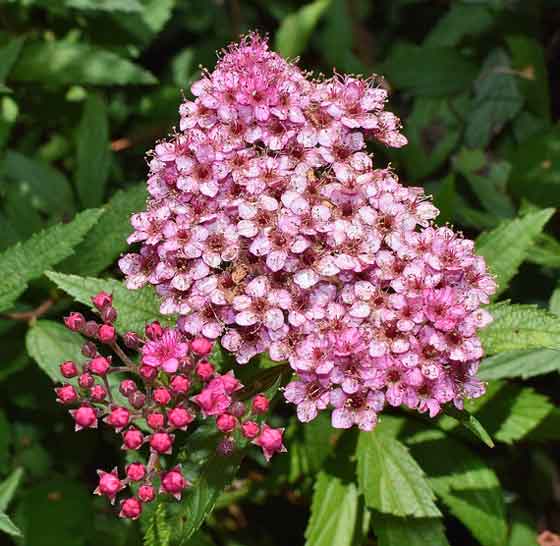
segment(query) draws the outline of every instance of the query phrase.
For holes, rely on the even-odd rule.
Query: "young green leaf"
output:
[[[526,258],[529,250],[537,237],[542,231],[545,225],[554,213],[554,209],[545,209],[540,211],[527,214],[523,217],[501,223],[498,227],[491,231],[483,234],[476,240],[477,252],[485,258],[490,270],[497,276],[498,288],[495,297],[508,288],[509,282],[516,274],[520,265]]]
[[[16,38],[11,38],[8,43],[0,48],[0,85],[4,85],[9,74],[20,53],[25,38],[21,36]]]
[[[480,331],[479,335],[486,354],[493,355],[501,352],[541,348],[560,349],[560,318],[534,305],[518,304],[511,304],[507,302],[491,305],[488,309],[494,319],[490,325]]]
[[[360,432],[357,450],[357,472],[359,487],[365,498],[366,504],[377,511],[398,516],[433,517],[441,516],[440,512],[434,503],[434,495],[426,480],[424,473],[402,443],[388,435],[383,435],[377,431],[368,433]]]
[[[98,206],[102,203],[109,171],[111,156],[109,138],[109,125],[105,103],[99,95],[93,93],[87,98],[77,135],[77,154],[76,187],[81,202],[84,207],[93,207]]]
[[[113,197],[103,208],[103,215],[99,222],[88,233],[81,244],[76,247],[74,254],[62,263],[59,269],[65,272],[81,275],[97,275],[111,265],[127,247],[126,238],[131,233],[130,216],[144,206],[147,194],[145,184],[138,184],[126,190],[117,192]]]
[[[172,316],[161,316],[159,310],[159,300],[151,287],[146,287],[142,289],[133,291],[126,289],[122,282],[112,279],[101,279],[89,277],[82,277],[52,272],[48,272],[47,277],[61,289],[83,304],[93,307],[91,297],[101,290],[113,294],[113,303],[118,313],[118,317],[115,325],[120,334],[130,330],[142,333],[146,323],[157,319],[164,325],[173,325],[176,319]]]
[[[477,376],[483,380],[492,380],[518,377],[525,379],[549,373],[553,371],[560,371],[560,351],[553,349],[539,349],[535,350],[528,350],[512,351],[500,353],[482,360]]]
[[[68,7],[81,10],[104,11],[110,12],[133,13],[141,12],[143,8],[142,4],[137,0],[63,0],[64,4]]]
[[[553,292],[549,302],[549,306],[550,312],[554,314],[555,315],[560,317],[560,286],[558,286]]]
[[[427,475],[431,486],[451,511],[471,532],[483,546],[503,546],[507,533],[504,501],[499,482],[495,474],[481,459],[459,442],[447,436],[444,432],[432,429],[412,436],[407,441],[411,452]]]
[[[0,483],[0,513],[6,510],[16,491],[22,478],[23,472],[23,468],[16,468],[10,475],[10,476]]]
[[[32,42],[26,44],[10,76],[16,81],[29,82],[44,82],[52,85],[79,84],[110,85],[154,84],[158,81],[149,71],[112,52],[87,44],[62,41]]]
[[[441,519],[437,518],[406,518],[393,516],[374,512],[372,518],[372,526],[378,540],[377,546],[449,546]]]
[[[0,311],[8,309],[25,290],[27,286],[27,282],[40,276],[47,270],[72,254],[74,248],[97,221],[103,211],[99,209],[91,209],[78,214],[73,221],[67,224],[57,224],[34,235],[28,240],[7,249],[4,253],[0,254],[0,278],[4,279],[0,286]]]
[[[359,493],[355,484],[343,482],[340,478],[321,472],[317,477],[315,484],[311,508],[311,514],[305,534],[306,541],[304,546],[351,546],[356,529]]]
[[[63,379],[58,366],[65,360],[72,360],[76,362],[81,362],[84,358],[81,353],[81,348],[84,341],[80,335],[70,331],[61,323],[48,320],[38,320],[28,331],[26,337],[26,345],[29,355],[38,363],[41,368],[54,382],[58,382]]]
[[[444,414],[454,419],[480,439],[484,444],[491,448],[494,448],[494,443],[491,437],[482,425],[479,420],[467,411],[463,410],[459,411],[453,406],[449,405],[445,407]]]
[[[283,57],[295,57],[304,51],[313,30],[319,21],[321,17],[330,4],[330,0],[316,0],[303,6],[296,12],[289,15],[283,20],[281,25],[276,34],[275,43],[275,48]]]
[[[14,524],[7,514],[0,511],[0,531],[14,537],[21,537],[22,533],[20,529]]]

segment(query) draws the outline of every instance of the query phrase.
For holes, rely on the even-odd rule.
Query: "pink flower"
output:
[[[260,433],[253,443],[261,447],[266,460],[269,461],[274,454],[278,452],[285,452],[286,448],[283,444],[283,435],[284,429],[274,429],[265,424],[262,427]]]
[[[184,342],[177,330],[165,330],[161,336],[157,340],[149,341],[142,347],[142,363],[147,366],[157,368],[161,367],[165,372],[170,373],[176,372],[180,365],[182,360],[186,357],[188,350],[188,343]]]

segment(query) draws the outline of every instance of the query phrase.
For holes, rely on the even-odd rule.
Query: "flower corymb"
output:
[[[213,72],[207,72],[190,88],[195,98],[180,105],[180,131],[155,147],[150,162],[148,209],[133,215],[130,243],[140,243],[139,251],[122,256],[120,264],[131,290],[151,283],[162,298],[161,312],[180,314],[179,329],[189,336],[218,340],[241,364],[266,351],[276,361],[287,360],[297,376],[285,389],[285,399],[297,405],[298,419],[309,422],[322,410],[331,410],[334,427],[372,430],[383,407],[404,405],[434,417],[447,402],[461,407],[463,399],[482,395],[485,386],[475,376],[483,351],[476,332],[492,319],[482,308],[496,288],[482,258],[475,255],[473,242],[449,228],[433,224],[438,212],[421,188],[404,186],[389,168],[376,168],[365,142],[372,140],[392,148],[406,145],[398,117],[384,109],[388,93],[372,79],[336,75],[329,79],[315,79],[270,50],[266,41],[254,34],[225,50]],[[162,365],[164,371],[173,372],[182,350],[175,354],[161,340],[146,350],[144,366]],[[218,415],[229,402],[227,388],[210,387],[196,398],[205,415]],[[256,441],[268,454],[282,449],[274,434],[262,431]],[[257,435],[246,423],[248,434]]]

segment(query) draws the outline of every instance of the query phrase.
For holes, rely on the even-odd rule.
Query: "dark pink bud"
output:
[[[76,312],[72,312],[69,316],[64,317],[64,322],[66,327],[72,331],[81,331],[85,324],[85,320],[84,316],[80,313]]]
[[[132,428],[123,433],[123,448],[127,449],[136,450],[143,444],[144,438],[143,434],[139,430]]]
[[[283,444],[283,435],[284,429],[274,429],[265,424],[264,424],[258,437],[252,442],[255,444],[260,446],[267,461],[276,453],[286,451],[286,450]]]
[[[139,372],[142,378],[147,381],[151,381],[155,379],[158,373],[158,369],[156,367],[146,366],[148,365],[143,365],[139,367]]]
[[[125,518],[129,519],[134,520],[138,519],[142,512],[142,504],[138,499],[134,498],[129,498],[121,502],[121,509],[119,515],[121,518]]]
[[[126,466],[126,469],[125,469],[127,477],[132,481],[138,481],[143,480],[146,475],[146,469],[143,464],[138,462],[134,462]]]
[[[173,442],[174,436],[168,433],[162,432],[156,432],[151,436],[150,441],[150,445],[153,450],[158,453],[163,454],[167,454],[171,453]]]
[[[215,372],[214,366],[209,362],[205,360],[199,362],[196,366],[195,371],[198,376],[204,381],[210,380],[213,376]]]
[[[105,388],[101,385],[96,384],[98,385],[93,385],[90,390],[90,396],[93,401],[97,402],[101,402],[105,400],[107,396],[107,392]]]
[[[191,350],[196,354],[200,356],[207,356],[212,350],[213,345],[212,342],[205,338],[201,337],[197,337],[191,341]]]
[[[140,345],[140,339],[137,333],[130,331],[126,332],[123,336],[123,341],[126,347],[132,349],[137,349]]]
[[[117,312],[115,308],[110,306],[105,308],[101,311],[100,315],[102,320],[106,323],[113,323],[116,321],[117,317]]]
[[[137,386],[135,382],[133,380],[129,379],[125,379],[120,382],[119,389],[119,391],[125,396],[129,396],[137,391]]]
[[[94,494],[106,496],[113,503],[118,492],[124,488],[124,485],[118,477],[118,473],[116,467],[109,473],[99,470],[97,472],[99,476],[99,483],[97,488],[95,489]]]
[[[140,500],[144,503],[149,503],[153,501],[155,497],[156,493],[154,487],[151,485],[146,484],[139,487],[138,492],[138,496]]]
[[[153,399],[157,404],[162,405],[166,405],[170,402],[171,398],[171,394],[165,387],[160,387],[153,390]]]
[[[86,336],[91,337],[96,337],[99,329],[99,324],[93,320],[86,322],[83,328],[83,332]]]
[[[258,414],[262,414],[267,412],[269,408],[269,401],[264,394],[258,394],[253,398],[252,405],[252,409],[253,413]]]
[[[183,490],[190,485],[184,477],[179,466],[177,466],[162,475],[161,484],[161,491],[172,495],[178,500],[180,500]]]
[[[94,358],[97,354],[97,348],[96,346],[93,342],[89,341],[83,344],[81,351],[83,355],[89,358]]]
[[[216,420],[216,425],[219,431],[224,433],[228,433],[234,430],[237,424],[237,420],[234,416],[227,413],[220,415]]]
[[[88,389],[92,387],[95,381],[94,377],[89,373],[85,372],[79,376],[78,381],[79,386],[85,389]]]
[[[244,403],[240,401],[237,401],[232,403],[229,409],[229,413],[238,418],[241,418],[246,412],[246,407]]]
[[[165,419],[164,415],[160,412],[152,412],[148,414],[146,419],[148,426],[154,430],[158,430],[164,427]]]
[[[57,402],[64,404],[70,404],[78,400],[78,395],[73,386],[71,385],[65,385],[54,390],[57,396]]]
[[[132,407],[136,409],[141,409],[144,405],[146,401],[146,395],[139,391],[137,391],[132,393],[132,394],[128,396],[128,400]]]
[[[222,456],[226,457],[231,456],[235,449],[235,443],[233,439],[229,437],[224,437],[218,445],[216,449],[217,453]]]
[[[189,380],[187,377],[180,375],[175,375],[171,380],[169,385],[172,393],[176,395],[181,394],[186,394],[190,388],[191,385]]]
[[[62,375],[66,378],[72,378],[77,376],[79,372],[78,373],[78,369],[76,365],[73,361],[66,361],[61,364],[59,368]]]
[[[130,414],[129,410],[123,407],[115,407],[105,419],[105,422],[116,429],[118,431],[122,429],[128,425],[130,420]]]
[[[103,324],[99,329],[98,333],[98,337],[101,342],[106,344],[110,344],[114,342],[116,337],[116,332],[114,326],[107,324]]]
[[[145,331],[146,335],[149,339],[153,341],[158,339],[163,335],[163,329],[157,320],[145,326]]]
[[[241,427],[243,436],[248,439],[252,439],[256,438],[260,431],[259,425],[254,421],[245,421]]]
[[[97,309],[101,310],[107,306],[112,306],[112,295],[111,295],[104,291],[101,291],[91,298],[92,302]]]
[[[102,356],[97,356],[91,360],[88,366],[88,371],[93,374],[100,376],[105,376],[110,367],[110,363],[108,359]]]
[[[96,410],[89,406],[82,406],[75,410],[70,410],[70,414],[71,414],[75,422],[75,430],[78,431],[85,428],[97,428],[97,415]]]
[[[167,413],[168,422],[172,427],[185,430],[190,423],[194,420],[194,416],[189,411],[182,407],[177,407],[170,409]]]

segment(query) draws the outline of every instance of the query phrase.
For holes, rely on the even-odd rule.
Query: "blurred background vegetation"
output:
[[[560,2],[556,0],[319,0],[307,3],[284,0],[0,0],[0,251],[48,226],[71,220],[77,211],[110,203],[96,229],[59,268],[79,275],[119,275],[113,264],[125,247],[129,213],[144,206],[145,153],[177,123],[179,103],[203,65],[213,67],[216,51],[249,29],[269,33],[273,47],[288,57],[300,57],[304,68],[329,75],[333,71],[383,75],[392,95],[390,108],[401,116],[410,145],[395,152],[375,150],[378,166],[390,163],[406,183],[425,186],[442,212],[440,222],[449,222],[472,237],[501,223],[560,203]],[[91,496],[97,467],[112,467],[119,456],[117,440],[105,431],[74,434],[70,420],[54,401],[50,379],[33,363],[24,346],[28,325],[40,316],[57,320],[69,304],[44,277],[33,282],[14,308],[0,318],[0,481],[8,476],[20,483],[14,496],[0,487],[0,511],[6,510],[26,535],[17,542],[31,546],[131,545],[142,543],[139,527],[117,520],[103,501]],[[197,544],[235,546],[303,544],[314,472],[315,443],[326,437],[320,423],[289,445],[293,453],[275,461],[269,470],[251,461],[208,524],[209,534],[199,536]],[[483,453],[503,482],[505,501],[519,525],[508,546],[530,546],[538,530],[560,530],[558,447],[560,420],[556,407],[515,447],[507,445]],[[557,284],[560,267],[560,216],[551,214],[546,228],[531,238],[519,271],[504,296],[520,302],[546,305]],[[556,404],[559,399],[558,355],[552,372],[525,382]],[[478,544],[458,519],[446,519],[447,535],[452,546]],[[277,421],[288,425],[293,417],[286,409]],[[4,270],[0,285],[18,272]],[[495,251],[507,256],[508,244]],[[560,312],[559,300],[550,309]],[[12,540],[0,534],[0,543]]]

